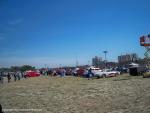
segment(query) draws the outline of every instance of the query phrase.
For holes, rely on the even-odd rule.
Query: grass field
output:
[[[105,78],[89,80],[85,78],[73,77],[66,77],[62,78],[58,77],[49,77],[45,76],[36,78],[23,79],[20,81],[8,83],[0,86],[0,103],[3,107],[3,109],[42,109],[42,111],[34,111],[22,112],[25,113],[150,113],[150,78],[143,78],[139,76],[119,75],[121,76],[110,78]],[[21,111],[8,111],[4,113],[21,113]]]

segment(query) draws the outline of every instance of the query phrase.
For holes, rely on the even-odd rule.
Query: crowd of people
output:
[[[70,68],[71,69],[59,68],[57,69],[51,69],[39,70],[40,75],[55,76],[65,77],[66,76],[80,76],[85,77],[89,79],[90,78],[92,78],[93,74],[91,69],[85,71],[85,69],[81,69],[77,68],[72,69]],[[14,82],[21,80],[23,78],[27,78],[28,76],[27,77],[26,72],[16,71],[18,72],[0,72],[0,84],[4,84],[4,81],[5,83],[7,78],[7,82],[10,83],[12,81],[16,81]],[[85,73],[86,71],[86,75]]]
[[[89,78],[93,77],[92,69],[88,69],[87,71],[87,69],[79,68],[73,68],[75,69],[68,68],[70,69],[66,68],[68,69],[63,68],[59,68],[57,69],[53,69],[41,70],[40,73],[41,75],[56,76],[64,77],[65,76],[77,76],[75,77],[79,76],[82,77],[80,76],[84,77]]]
[[[62,77],[65,76],[66,76],[67,72],[66,69],[60,68],[58,69],[51,69],[41,70],[40,73],[42,75],[57,76],[58,75]]]
[[[4,82],[4,78],[7,78],[7,82],[10,83],[13,78],[13,82],[14,80],[16,83],[16,81],[21,79],[22,78],[26,78],[25,73],[23,72],[17,71],[19,72],[0,72],[0,83],[3,84]]]

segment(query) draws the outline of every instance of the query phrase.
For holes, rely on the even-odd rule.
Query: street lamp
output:
[[[76,66],[77,68],[79,64],[78,60],[78,57],[76,55]]]
[[[45,64],[45,70],[47,68],[47,64]]]
[[[88,66],[90,66],[90,61],[88,61]]]
[[[61,68],[61,66],[63,65],[59,64],[59,68]]]
[[[106,69],[106,65],[107,61],[106,56],[108,52],[109,51],[103,51],[103,52],[105,55],[105,67]]]

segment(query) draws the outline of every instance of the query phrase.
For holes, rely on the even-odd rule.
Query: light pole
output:
[[[103,51],[103,52],[105,55],[105,69],[107,65],[106,66],[107,60],[106,56],[108,52],[109,51]]]
[[[61,68],[61,64],[59,64],[59,68]]]
[[[78,60],[78,57],[76,55],[76,66],[77,68],[79,64]]]
[[[90,61],[88,61],[88,66],[90,66]]]
[[[47,64],[45,64],[45,70],[47,68]]]

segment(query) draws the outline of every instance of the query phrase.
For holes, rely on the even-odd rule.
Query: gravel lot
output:
[[[0,102],[5,110],[5,113],[62,113],[150,113],[150,78],[143,78],[140,76],[131,76],[127,75],[121,75],[117,77],[88,80],[86,78],[74,77],[63,77],[65,78],[57,77],[49,77],[45,76],[36,78],[23,79],[20,81],[15,82],[7,83],[0,85]],[[41,109],[41,111],[36,111],[32,109]],[[30,111],[18,111],[25,109]],[[13,109],[13,110],[8,112],[9,109]],[[17,111],[13,111],[15,109]]]

